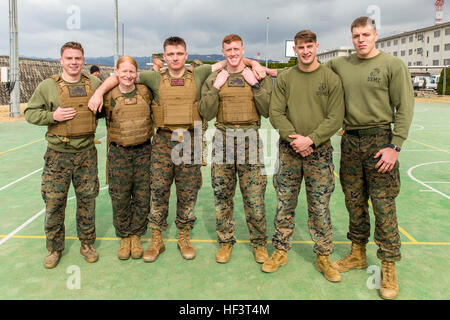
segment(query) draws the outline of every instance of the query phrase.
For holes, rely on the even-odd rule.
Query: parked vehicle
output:
[[[425,89],[427,84],[430,83],[431,79],[430,77],[426,76],[415,76],[413,79],[413,86],[414,90],[418,90]]]
[[[428,89],[432,89],[436,90],[439,81],[440,75],[434,75],[430,77],[430,81],[428,83],[427,81],[426,88]]]

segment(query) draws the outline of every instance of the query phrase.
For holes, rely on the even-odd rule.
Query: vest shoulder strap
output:
[[[160,71],[160,75],[162,80],[168,80],[170,78],[168,70],[168,68],[166,68]]]
[[[184,78],[188,78],[192,79],[193,77],[194,68],[193,66],[190,66],[186,67],[186,73],[184,76]],[[168,68],[165,69],[160,71],[160,74],[163,80],[167,80],[170,79],[170,75],[168,71]]]
[[[62,88],[65,84],[63,80],[61,75],[59,74],[54,74],[56,75],[51,75],[49,78],[53,79],[58,87],[58,88]]]
[[[56,83],[58,85],[62,88],[65,84],[65,83],[61,75],[59,74],[54,74],[56,75],[51,75],[49,78],[53,79]],[[91,80],[87,74],[82,73],[81,75],[81,79],[82,83],[86,85],[87,84],[90,88],[92,92],[93,90]]]
[[[55,82],[58,82],[62,80],[62,78],[60,74],[53,74],[55,75],[51,75],[49,78],[53,79]]]
[[[149,104],[150,104],[151,100],[149,92],[146,86],[142,84],[137,84],[136,86],[137,94],[138,94],[143,97],[144,100]]]
[[[115,87],[111,90],[109,91],[109,95],[110,94],[112,99],[117,100],[117,98],[121,97],[123,95],[119,89],[117,85],[116,87]]]

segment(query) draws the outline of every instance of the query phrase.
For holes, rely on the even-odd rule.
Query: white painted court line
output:
[[[0,192],[1,191],[21,181],[25,179],[42,170],[44,169],[42,168],[40,168],[12,182],[0,188]],[[106,136],[103,137],[97,140],[102,140],[106,138]]]
[[[20,231],[22,230],[32,222],[40,216],[46,211],[44,207],[42,210],[37,213],[20,226],[10,233],[4,238],[0,241],[0,246],[3,244]],[[68,197],[67,201],[72,200],[76,198],[76,196],[73,196],[69,198]],[[105,186],[101,188],[98,190],[101,191],[108,188],[108,186]]]
[[[0,188],[0,192],[1,191],[21,181],[33,175],[38,172],[43,170],[43,168],[40,168],[14,181]]]
[[[424,150],[426,149],[422,150],[418,149],[416,150],[412,149],[410,150],[406,149],[402,149],[402,152],[442,152],[438,150],[430,150],[428,149]]]
[[[429,190],[437,193],[450,200],[450,196],[449,196],[438,190],[430,186],[426,183],[416,178],[412,175],[412,171],[417,168],[420,167],[424,166],[437,164],[444,163],[450,163],[450,161],[439,161],[435,162],[424,163],[411,167],[407,172],[409,177],[413,180],[429,189]]]
[[[424,126],[423,125],[413,124],[411,125],[415,127],[410,131],[422,131],[424,130]]]
[[[431,181],[429,182],[425,182],[423,183],[432,184],[450,184],[450,182],[444,181]]]

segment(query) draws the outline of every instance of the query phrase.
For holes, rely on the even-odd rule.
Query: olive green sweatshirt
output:
[[[281,139],[290,142],[294,140],[288,136],[294,134],[299,134],[303,136],[308,136],[314,143],[316,147],[328,141],[333,134],[341,127],[344,116],[344,101],[342,85],[338,76],[328,68],[326,68],[321,65],[315,70],[311,72],[302,72],[297,65],[287,69],[279,74],[272,95],[270,105],[270,121],[275,129],[278,129]]]
[[[405,65],[400,59],[380,51],[377,56],[367,59],[361,59],[355,54],[348,57],[342,57],[328,61],[326,65],[339,75],[343,84],[345,95],[345,104],[346,112],[344,120],[344,129],[348,130],[379,127],[389,128],[393,122],[393,135],[391,143],[401,146],[407,137],[413,116],[414,100],[414,95],[409,71]]]
[[[219,108],[219,99],[220,101],[219,92],[221,91],[213,86],[219,72],[218,71],[211,74],[204,83],[202,89],[202,97],[199,106],[199,113],[205,121],[209,121],[217,116]],[[260,88],[252,88],[252,90],[256,107],[260,115],[266,118],[268,117],[270,98],[272,90],[272,81],[270,77],[265,77],[260,84]],[[225,132],[228,129],[235,129],[235,126],[216,122],[215,127]],[[258,129],[260,125],[253,124],[251,125],[241,125],[240,128],[244,130],[251,129]],[[229,80],[234,78],[241,77],[242,72],[230,74]]]
[[[58,89],[56,83],[53,79],[49,78],[42,81],[35,90],[24,111],[24,115],[27,122],[41,126],[48,126],[57,123],[53,118],[53,112],[59,107],[58,98]],[[89,149],[94,145],[93,140],[95,135],[94,134],[88,137],[78,138],[70,138],[70,142],[63,142],[58,137],[45,135],[48,142],[48,147],[54,150],[61,152],[75,153],[85,151]],[[89,76],[91,80],[94,91],[101,85],[101,80],[94,76]],[[71,84],[81,84],[81,78],[80,81],[76,83],[68,83]]]

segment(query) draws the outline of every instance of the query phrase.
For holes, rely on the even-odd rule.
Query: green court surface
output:
[[[141,260],[118,261],[117,252],[120,241],[116,238],[112,222],[111,202],[105,185],[106,129],[102,120],[95,136],[103,142],[97,146],[99,158],[99,176],[102,188],[97,199],[96,221],[97,235],[96,247],[100,255],[99,262],[87,264],[79,252],[79,242],[76,237],[75,204],[73,186],[70,191],[66,212],[66,248],[56,269],[48,270],[42,266],[46,254],[44,230],[44,205],[40,192],[41,175],[46,144],[43,138],[46,128],[34,126],[23,121],[0,123],[0,299],[207,299],[277,300],[282,299],[380,299],[374,284],[380,262],[376,256],[377,248],[372,239],[368,246],[369,269],[343,273],[341,283],[329,283],[315,268],[315,256],[307,227],[307,209],[303,184],[297,209],[293,248],[289,253],[289,263],[272,274],[265,274],[254,260],[243,212],[242,198],[238,187],[235,198],[236,242],[229,264],[215,263],[216,243],[214,202],[209,167],[202,167],[203,183],[195,209],[197,220],[191,236],[198,256],[190,262],[181,258],[176,242],[177,232],[174,222],[176,202],[174,188],[171,196],[168,231],[163,233],[167,250],[153,263],[145,263]],[[396,202],[402,242],[402,260],[396,265],[400,289],[398,299],[450,299],[450,293],[450,217],[450,105],[435,103],[416,103],[415,114],[409,137],[400,153],[401,192]],[[332,261],[341,258],[349,252],[350,244],[346,237],[348,217],[339,180],[339,135],[332,137],[336,175],[336,188],[331,200],[331,211],[334,230],[334,250]],[[269,176],[266,197],[268,240],[272,238],[276,199],[271,176]],[[150,231],[148,231],[143,244],[145,249],[149,243]],[[269,254],[274,248],[268,243]],[[267,119],[263,127],[270,128]]]

